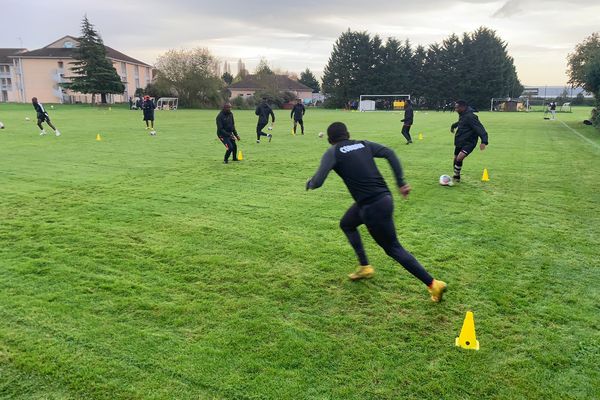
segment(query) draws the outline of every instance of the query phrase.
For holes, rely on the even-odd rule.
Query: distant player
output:
[[[455,104],[455,109],[459,116],[459,120],[451,126],[451,132],[454,133],[456,129],[454,144],[455,144],[454,159],[454,171],[453,182],[460,183],[463,160],[474,150],[477,145],[478,139],[481,138],[480,150],[483,151],[488,144],[488,134],[471,107],[470,108],[464,100],[458,100]]]
[[[306,111],[301,99],[298,99],[296,103],[291,111],[290,118],[293,118],[294,122],[293,127],[293,134],[296,135],[297,125],[299,124],[301,128],[302,135],[304,135],[304,128],[303,117]]]
[[[412,144],[412,139],[410,134],[410,130],[413,123],[414,113],[411,102],[408,98],[405,102],[404,117],[401,121],[403,124],[402,130],[401,132],[407,141],[407,145]]]
[[[150,135],[154,135],[157,133],[154,129],[154,111],[156,108],[154,101],[150,97],[146,95],[142,104],[143,115],[143,119],[146,124],[146,129],[151,129]]]
[[[233,161],[238,161],[236,140],[241,140],[236,130],[233,114],[231,111],[231,103],[225,103],[221,112],[216,116],[217,134],[218,138],[222,142],[226,149],[224,157],[224,163],[228,165],[229,156],[233,154]]]
[[[256,107],[255,114],[259,117],[256,129],[257,138],[256,143],[260,143],[261,136],[264,136],[268,138],[270,143],[272,137],[271,133],[268,134],[263,132],[264,127],[268,125],[270,116],[273,124],[275,121],[275,116],[272,109],[268,104],[266,98],[263,98],[260,104]]]
[[[42,125],[43,122],[46,122],[55,133],[57,137],[61,135],[59,131],[51,122],[48,114],[42,104],[38,102],[38,98],[34,97],[32,99],[32,104],[37,114],[37,126],[41,129],[40,136],[46,135],[46,131]]]
[[[320,188],[332,169],[342,178],[355,202],[347,211],[340,221],[340,225],[357,255],[360,265],[357,271],[348,277],[352,280],[371,278],[374,274],[374,269],[369,263],[363,246],[361,237],[357,229],[360,225],[365,224],[371,235],[385,252],[426,285],[434,302],[440,301],[447,286],[444,282],[433,279],[420,263],[407,251],[402,246],[397,239],[393,216],[393,202],[391,193],[376,165],[374,158],[386,158],[393,170],[399,192],[406,198],[412,189],[404,180],[401,165],[394,152],[385,146],[372,142],[351,140],[345,124],[336,121],[327,128],[328,141],[332,145],[323,155],[320,166],[315,175],[306,184],[306,190]]]
[[[551,116],[552,114],[551,120],[555,120],[556,118],[556,102],[551,102],[550,105],[550,110]]]

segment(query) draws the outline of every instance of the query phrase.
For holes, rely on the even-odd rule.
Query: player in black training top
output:
[[[332,145],[323,155],[319,169],[306,185],[306,190],[319,188],[324,182],[329,172],[333,170],[342,178],[355,202],[347,211],[340,221],[340,225],[357,255],[360,265],[357,271],[349,276],[352,280],[371,278],[374,274],[374,268],[370,266],[357,228],[364,223],[371,235],[387,254],[398,262],[407,270],[426,285],[434,302],[440,301],[447,286],[444,282],[433,279],[420,263],[407,251],[402,247],[397,238],[393,218],[393,202],[391,193],[376,165],[374,158],[386,158],[393,170],[400,193],[406,198],[411,190],[410,186],[404,181],[401,165],[394,152],[385,146],[372,142],[351,140],[345,124],[336,121],[327,128],[328,141]]]
[[[414,117],[414,113],[411,102],[408,98],[405,102],[404,118],[400,121],[403,122],[403,127],[401,132],[407,141],[407,145],[412,144],[412,139],[410,134],[410,130],[413,123]]]
[[[151,129],[150,135],[154,135],[157,133],[154,129],[154,110],[156,109],[156,105],[150,97],[146,95],[142,104],[143,115],[143,119],[146,124],[146,129]]]
[[[301,132],[303,136],[304,134],[304,128],[303,117],[306,111],[304,105],[302,104],[302,100],[298,99],[296,103],[291,111],[290,118],[293,118],[294,122],[293,127],[293,133],[295,136],[296,132],[298,123],[299,124],[301,128]]]
[[[262,131],[269,121],[269,115],[272,119],[272,123],[276,122],[275,121],[275,116],[271,108],[268,104],[266,98],[263,98],[261,103],[256,107],[255,114],[259,117],[256,130],[257,138],[256,142],[260,143],[261,136],[264,136],[268,138],[270,143],[272,138],[272,134],[267,134]]]
[[[32,104],[37,114],[37,126],[41,129],[40,136],[46,135],[46,132],[43,127],[42,123],[45,122],[53,129],[57,137],[61,135],[59,131],[51,122],[48,114],[41,103],[39,103],[37,98],[33,96],[32,100]]]
[[[478,139],[481,138],[480,148],[483,152],[488,144],[488,134],[471,107],[470,108],[464,100],[458,100],[455,104],[455,110],[459,115],[459,120],[451,126],[451,132],[454,133],[456,129],[454,144],[455,144],[454,159],[454,172],[453,181],[459,183],[462,176],[460,176],[463,164],[463,160],[474,150],[477,145]]]
[[[221,111],[216,118],[217,132],[218,137],[225,147],[226,151],[224,157],[224,163],[227,164],[230,155],[233,155],[233,161],[238,161],[236,140],[241,140],[236,130],[233,114],[231,111],[231,103],[225,103]]]

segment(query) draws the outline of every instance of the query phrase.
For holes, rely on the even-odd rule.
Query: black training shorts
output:
[[[475,149],[476,145],[476,143],[471,143],[473,144],[468,144],[461,146],[455,146],[454,156],[458,156],[460,152],[464,153],[466,155],[468,155]]]

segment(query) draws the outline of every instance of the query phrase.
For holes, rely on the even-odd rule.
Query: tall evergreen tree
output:
[[[110,93],[115,94],[123,94],[125,87],[113,65],[106,55],[106,49],[100,36],[89,21],[86,15],[82,22],[82,35],[78,39],[79,44],[75,51],[73,66],[71,69],[74,75],[69,83],[63,84],[64,87],[77,92],[88,94],[92,94],[92,105],[95,105],[95,94],[101,94],[101,103],[106,103],[106,95]]]
[[[300,74],[299,82],[313,89],[313,93],[318,93],[320,90],[320,85],[314,74],[308,68]]]

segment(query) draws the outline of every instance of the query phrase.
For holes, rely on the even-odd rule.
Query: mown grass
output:
[[[140,113],[119,108],[94,109],[84,106],[57,106],[49,112],[63,135],[39,137],[31,106],[0,105],[0,118],[6,126],[0,137],[0,397],[15,399],[272,399],[527,398],[592,399],[600,396],[600,277],[598,256],[600,225],[600,133],[581,124],[589,109],[559,115],[560,121],[545,121],[540,114],[480,113],[490,135],[490,147],[467,158],[461,186],[446,188],[437,185],[438,175],[451,173],[452,135],[447,131],[456,114],[418,111],[412,135],[425,137],[406,147],[400,135],[400,114],[309,110],[306,116],[307,136],[290,136],[289,112],[278,111],[273,143],[254,144],[255,117],[251,111],[235,111],[245,161],[237,164],[221,165],[223,147],[215,140],[214,111],[157,112],[157,138],[144,131]],[[305,193],[304,182],[315,170],[327,142],[316,135],[336,119],[346,122],[354,137],[381,142],[397,150],[414,191],[406,202],[396,196],[396,223],[401,241],[435,276],[449,282],[449,292],[442,304],[432,304],[421,284],[386,256],[363,230],[367,250],[378,273],[372,281],[351,283],[345,277],[357,264],[337,222],[352,200],[338,177],[332,174],[320,191]],[[474,311],[481,351],[466,351],[453,346],[467,310]],[[598,145],[591,145],[566,128],[561,120]],[[384,161],[380,168],[392,185],[391,172]],[[483,167],[489,169],[491,181],[480,182]]]

